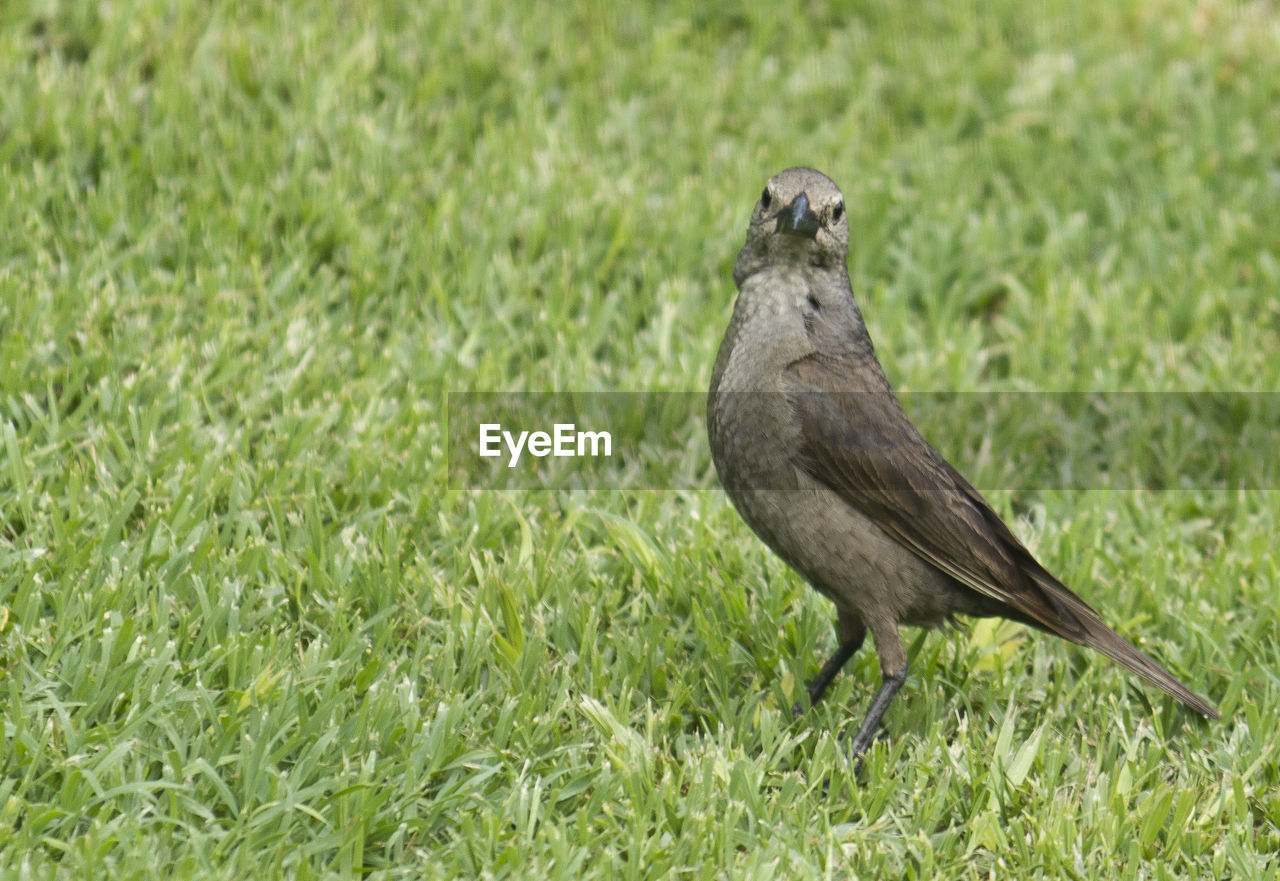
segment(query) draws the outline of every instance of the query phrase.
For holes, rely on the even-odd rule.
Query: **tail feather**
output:
[[[1168,693],[1207,718],[1219,718],[1218,711],[1169,672],[1100,621],[1089,622],[1086,644],[1127,668]]]
[[[1029,573],[1061,613],[1065,612],[1080,626],[1056,631],[1066,638],[1093,648],[1155,685],[1205,717],[1213,719],[1221,718],[1218,711],[1164,668],[1127,641],[1103,622],[1097,612],[1079,597],[1047,573]]]

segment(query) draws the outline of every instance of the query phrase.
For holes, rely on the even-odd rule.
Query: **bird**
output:
[[[871,632],[882,682],[849,749],[857,759],[868,749],[885,713],[907,678],[908,664],[899,629],[903,624],[931,628],[955,621],[957,615],[1011,619],[1099,651],[1208,718],[1218,718],[1217,709],[1106,625],[1098,612],[1039,563],[985,499],[915,428],[889,385],[855,298],[847,269],[850,229],[843,194],[829,176],[811,168],[794,166],[770,177],[754,208],[732,275],[739,292],[714,364],[707,401],[707,431],[716,473],[742,519],[772,551],[836,606],[837,649],[806,688],[812,707]]]

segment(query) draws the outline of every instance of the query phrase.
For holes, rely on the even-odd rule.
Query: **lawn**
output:
[[[332,3],[15,0],[0,7],[0,785],[0,878],[1273,878],[1280,867],[1280,565],[1280,475],[1280,14],[1272,3],[870,2],[802,13],[699,4]],[[764,180],[797,163],[822,168],[843,187],[852,231],[851,279],[884,366],[935,444],[981,488],[1045,564],[1101,609],[1108,621],[1220,707],[1222,721],[1204,722],[1099,656],[1016,625],[987,620],[944,632],[904,631],[912,672],[860,772],[844,750],[880,680],[868,645],[814,711],[792,719],[789,706],[835,645],[832,609],[754,538],[715,483],[699,407],[666,407],[660,425],[680,455],[657,456],[635,485],[542,490],[450,489],[449,392],[704,392],[735,294],[729,271]],[[1097,393],[1079,421],[1018,417],[1051,392]]]

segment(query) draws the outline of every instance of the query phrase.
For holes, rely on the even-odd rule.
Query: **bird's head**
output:
[[[735,264],[734,275],[737,282],[762,268],[789,264],[825,268],[843,268],[848,253],[849,229],[842,193],[833,181],[812,168],[796,167],[779,172],[768,181],[752,214],[745,244]]]

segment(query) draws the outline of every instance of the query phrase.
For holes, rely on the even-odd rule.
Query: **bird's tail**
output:
[[[1058,631],[1063,637],[1095,649],[1160,688],[1205,717],[1215,719],[1220,717],[1216,709],[1169,672],[1118,634],[1103,622],[1097,612],[1083,600],[1047,573],[1030,573],[1060,613],[1064,612],[1079,624],[1079,629],[1071,628],[1071,632]]]

